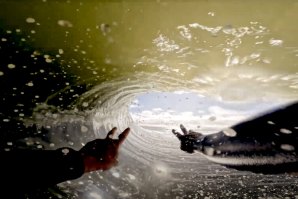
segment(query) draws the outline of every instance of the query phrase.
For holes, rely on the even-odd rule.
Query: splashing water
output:
[[[63,2],[39,1],[0,1],[0,44],[1,62],[0,75],[2,99],[1,126],[4,138],[16,137],[13,132],[27,132],[26,128],[36,124],[37,133],[14,141],[5,143],[5,147],[23,144],[28,147],[53,149],[67,145],[78,150],[86,142],[96,137],[103,137],[111,127],[117,126],[120,131],[130,125],[132,131],[120,152],[119,165],[107,172],[95,172],[73,181],[59,185],[76,198],[254,198],[280,198],[298,196],[296,177],[282,175],[266,176],[230,170],[212,163],[197,154],[189,155],[180,151],[178,141],[170,132],[182,122],[188,127],[206,134],[213,133],[258,114],[297,99],[298,77],[297,65],[298,47],[297,39],[298,29],[292,22],[297,16],[297,2],[276,0],[269,2],[250,1],[238,3],[231,1],[198,2],[194,1],[180,2],[165,2],[161,1],[140,3],[124,2],[67,1]],[[22,130],[22,123],[27,127]],[[283,148],[290,149],[290,145]]]

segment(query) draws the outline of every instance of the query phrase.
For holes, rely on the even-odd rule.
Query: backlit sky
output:
[[[199,129],[208,132],[215,132],[240,122],[248,118],[256,116],[265,112],[270,111],[279,105],[280,102],[270,102],[259,101],[235,103],[223,102],[217,99],[214,99],[193,93],[181,91],[171,93],[167,92],[153,92],[140,95],[134,100],[130,107],[130,112],[135,122],[137,122],[141,125],[145,126],[148,125],[161,126],[169,128],[177,128],[181,123],[192,129],[196,130]]]

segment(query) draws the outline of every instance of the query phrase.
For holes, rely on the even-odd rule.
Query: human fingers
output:
[[[183,136],[184,135],[182,135],[174,129],[172,129],[172,133],[179,139]]]
[[[185,135],[188,134],[187,129],[181,124],[180,123],[180,128]]]
[[[115,133],[117,129],[116,127],[113,127],[108,133],[106,137],[106,139],[110,139],[108,138],[112,139],[112,138]]]
[[[118,136],[119,140],[119,145],[122,144],[128,135],[130,131],[130,128],[127,128]]]

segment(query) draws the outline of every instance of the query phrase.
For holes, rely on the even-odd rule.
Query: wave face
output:
[[[267,2],[251,1],[238,3],[234,1],[190,1],[184,2],[176,1],[150,1],[136,3],[129,1],[66,1],[28,0],[23,2],[0,0],[0,54],[1,58],[0,85],[2,95],[0,120],[1,136],[1,146],[5,148],[18,147],[45,149],[54,149],[65,145],[79,150],[86,142],[98,137],[104,137],[107,131],[114,126],[118,126],[119,132],[129,126],[132,130],[120,151],[119,165],[106,172],[96,172],[85,175],[80,179],[60,184],[63,189],[75,198],[99,199],[104,198],[274,198],[298,197],[297,178],[285,175],[257,175],[247,172],[236,171],[214,164],[197,154],[191,155],[186,154],[179,149],[179,142],[171,133],[171,128],[177,128],[181,122],[188,127],[207,134],[212,133],[281,105],[297,100],[298,78],[297,60],[298,54],[298,28],[292,22],[297,16],[297,2],[280,0]]]

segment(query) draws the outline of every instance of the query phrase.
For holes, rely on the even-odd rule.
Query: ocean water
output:
[[[233,170],[210,162],[198,154],[187,154],[179,150],[179,142],[171,133],[171,129],[176,128],[182,123],[187,127],[208,134],[217,132],[222,129],[283,105],[296,100],[298,95],[298,27],[294,24],[298,16],[298,3],[292,0],[250,1],[219,0],[181,1],[167,0],[152,1],[56,0],[0,0],[0,79],[1,107],[0,112],[1,148],[18,147],[44,149],[55,149],[62,146],[68,146],[77,149],[81,148],[86,142],[99,137],[104,137],[110,128],[117,126],[119,132],[129,126],[132,131],[120,150],[118,166],[106,172],[96,172],[85,175],[79,179],[58,184],[62,191],[49,191],[42,193],[44,198],[84,198],[88,199],[129,198],[205,198],[298,198],[297,177],[292,175],[265,175]],[[33,193],[29,198],[38,198]]]

